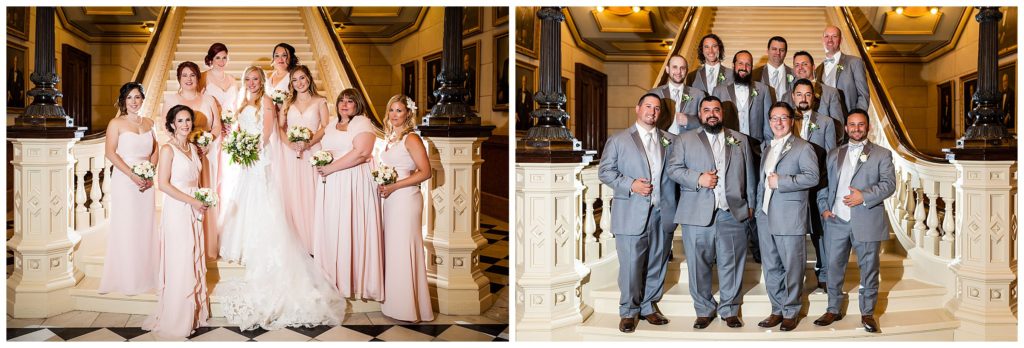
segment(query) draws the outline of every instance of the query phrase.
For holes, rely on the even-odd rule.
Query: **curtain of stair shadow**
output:
[[[59,79],[55,70],[54,21],[55,9],[51,7],[36,7],[36,45],[35,70],[30,78],[36,86],[27,94],[33,97],[33,102],[26,110],[25,114],[15,119],[15,125],[7,129],[7,135],[14,148],[12,163],[14,174],[14,236],[8,241],[8,248],[13,251],[15,262],[13,274],[7,281],[8,315],[17,318],[44,318],[72,310],[71,288],[83,278],[84,274],[73,266],[74,250],[82,237],[71,228],[73,166],[75,162],[70,150],[84,133],[85,128],[72,126],[72,121],[56,101],[62,94],[55,88]]]
[[[431,286],[431,295],[440,313],[448,315],[478,315],[489,309],[497,297],[490,292],[490,281],[483,273],[479,261],[480,251],[488,245],[480,230],[480,169],[483,162],[480,149],[482,142],[490,136],[495,126],[480,124],[480,119],[470,108],[466,101],[467,94],[463,83],[467,76],[462,69],[460,57],[462,50],[462,7],[446,7],[444,18],[442,69],[437,77],[440,87],[434,93],[439,97],[438,102],[417,129],[427,142],[432,174],[424,206],[427,213],[427,235],[424,241],[428,252],[428,281]]]
[[[583,322],[594,311],[583,303],[581,282],[591,273],[579,258],[577,246],[582,233],[582,196],[583,184],[578,176],[584,166],[592,160],[596,151],[580,149],[580,143],[564,125],[569,116],[563,108],[565,97],[560,85],[561,59],[561,23],[565,18],[559,7],[545,7],[536,12],[541,21],[540,88],[534,98],[539,107],[530,114],[537,121],[527,132],[526,138],[518,140],[516,156],[516,229],[515,233],[516,253],[516,322],[517,338],[521,340],[551,340],[555,338],[570,339],[564,335],[575,333],[557,329],[572,327]]]
[[[953,313],[961,323],[955,332],[955,340],[1017,340],[1017,277],[1015,269],[1017,262],[1017,186],[1017,155],[1016,140],[1009,135],[1002,121],[1003,110],[997,107],[997,53],[998,24],[1002,16],[997,7],[981,7],[975,17],[979,24],[979,89],[973,97],[977,105],[971,113],[975,120],[955,148],[943,150],[957,169],[955,208],[959,234],[955,236],[958,259],[953,262],[953,269],[957,277],[956,295]]]

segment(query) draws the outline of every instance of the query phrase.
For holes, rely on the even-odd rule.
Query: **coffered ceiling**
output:
[[[90,42],[145,42],[152,33],[147,29],[146,23],[153,24],[158,20],[162,7],[59,7],[57,13],[58,18],[64,27]]]
[[[419,29],[427,11],[425,7],[327,7],[328,12],[338,32],[344,41],[351,43],[363,43],[367,42],[380,43],[391,43]]]
[[[563,10],[571,33],[578,46],[608,61],[660,61],[669,53],[672,42],[678,34],[680,25],[686,12],[687,7],[622,7],[611,6],[607,7],[568,7]]]
[[[971,18],[971,7],[851,7],[851,13],[861,32],[861,36],[870,46],[869,54],[877,61],[884,62],[905,61],[910,62],[931,60],[951,50],[956,44]]]

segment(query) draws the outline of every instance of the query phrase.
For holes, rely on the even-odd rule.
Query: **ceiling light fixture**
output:
[[[898,14],[902,15],[904,11],[904,7],[896,7],[895,12]]]
[[[632,9],[634,13],[637,13],[641,11],[641,7],[637,6],[633,6]]]
[[[597,6],[596,10],[600,13],[604,12],[605,8],[604,6]]]
[[[931,7],[929,11],[930,11],[930,13],[934,15],[938,13],[939,9],[938,7]]]

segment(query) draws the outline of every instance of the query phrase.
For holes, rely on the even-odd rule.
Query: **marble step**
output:
[[[812,322],[821,314],[816,313],[801,320],[795,331],[785,332],[778,331],[778,327],[770,329],[759,328],[756,323],[764,317],[747,315],[744,319],[744,327],[735,329],[727,327],[723,321],[715,319],[707,329],[699,330],[692,328],[695,316],[670,317],[671,321],[668,325],[656,326],[641,321],[634,333],[621,333],[618,329],[619,316],[613,313],[595,313],[582,324],[576,327],[576,332],[582,339],[590,341],[653,340],[663,341],[674,340],[707,340],[711,341],[732,340],[850,340],[863,341],[867,340],[888,341],[953,341],[954,331],[959,325],[959,321],[944,309],[922,309],[913,311],[886,313],[875,316],[881,328],[880,333],[867,333],[860,324],[859,316],[848,316],[826,327],[815,326]]]
[[[201,44],[209,45],[215,42],[221,42],[230,47],[235,44],[268,44],[268,49],[280,42],[293,43],[305,43],[309,40],[303,35],[285,34],[262,35],[258,37],[249,36],[227,37],[214,34],[183,36],[179,37],[179,44]]]

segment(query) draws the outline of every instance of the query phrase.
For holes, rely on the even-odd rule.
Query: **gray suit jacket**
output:
[[[687,81],[691,81],[692,87],[696,88],[712,96],[713,91],[709,91],[707,87],[706,74],[704,64],[700,68],[688,74]],[[716,86],[733,83],[734,79],[734,73],[732,69],[720,64],[719,67],[719,72],[720,80]]]
[[[815,151],[824,164],[824,159],[828,153],[837,146],[836,133],[837,123],[833,119],[812,111],[810,115],[810,121],[817,126],[817,129],[809,129],[809,133],[806,137],[808,142],[815,145]],[[808,120],[803,121],[808,123]]]
[[[599,165],[599,179],[614,190],[611,208],[612,218],[612,233],[618,235],[639,235],[644,232],[649,212],[652,208],[651,197],[633,193],[630,189],[635,178],[651,178],[651,173],[641,137],[634,124],[625,130],[615,134],[607,140]],[[664,222],[671,221],[671,214],[675,211],[678,192],[675,182],[668,178],[666,165],[674,152],[672,144],[678,141],[676,136],[664,131],[659,130],[659,136],[669,142],[669,146],[659,146],[662,157],[662,167],[660,199],[659,206],[661,208],[663,233],[671,233],[670,224]]]
[[[841,129],[845,124],[846,107],[840,101],[839,90],[816,81],[814,85],[815,101],[816,105],[811,107],[819,114],[833,118],[838,122]],[[791,93],[787,93],[782,101],[787,102],[791,107],[796,108]],[[842,137],[838,132],[837,137]]]
[[[774,96],[776,93],[775,89],[770,82],[770,74],[764,73],[767,69],[767,63],[754,69],[752,73],[752,77],[754,81],[759,81],[768,86]],[[793,84],[796,80],[791,67],[787,65],[784,65],[784,69],[786,76],[784,76],[786,89],[783,93],[788,96],[792,92]]]
[[[809,208],[809,190],[819,185],[819,173],[818,160],[811,144],[795,136],[790,136],[784,144],[776,164],[775,171],[779,176],[778,187],[772,194],[768,214],[769,232],[774,235],[802,235],[807,233],[809,228],[808,214],[798,212],[807,212]],[[759,180],[757,195],[757,202],[763,202],[767,180],[763,168],[757,172]],[[763,167],[770,151],[770,141],[766,141],[763,146],[761,162]],[[760,212],[761,203],[754,209]]]
[[[683,132],[697,128],[701,125],[700,124],[698,109],[700,101],[707,95],[704,92],[696,88],[689,86],[684,87],[685,94],[690,99],[682,106],[682,112],[687,115],[687,125],[683,128]],[[662,97],[664,107],[655,125],[660,129],[668,131],[674,122],[674,112],[676,108],[675,102],[671,97],[670,85],[666,84],[650,90],[649,93],[653,93]]]
[[[889,222],[883,202],[894,193],[896,185],[892,155],[890,151],[872,143],[867,143],[860,158],[865,160],[858,159],[851,181],[850,186],[861,190],[865,202],[861,205],[851,207],[851,225],[853,237],[856,241],[863,242],[883,241],[889,239]],[[843,166],[849,165],[849,161],[840,159],[846,159],[848,145],[843,145],[831,151],[826,159],[828,174],[828,188],[818,192],[818,202],[819,214],[827,210],[831,210],[838,199],[841,203],[842,197],[837,197],[838,181]]]
[[[680,184],[680,203],[675,214],[675,223],[700,226],[708,226],[713,222],[712,217],[716,208],[713,188],[698,188],[698,179],[702,173],[716,168],[712,150],[703,130],[693,130],[680,136],[674,148],[668,164],[667,173],[672,180]],[[734,138],[739,142],[734,145],[725,144],[725,168],[718,168],[719,183],[725,183],[725,193],[728,207],[736,219],[741,222],[750,218],[748,209],[756,206],[755,195],[756,179],[754,171],[753,156],[750,146],[750,138],[737,131],[725,127],[725,139]]]
[[[867,110],[870,102],[870,94],[866,79],[866,72],[865,63],[860,58],[844,53],[840,56],[839,65],[843,67],[842,69],[837,68],[836,84],[835,88],[839,90],[841,100],[847,111],[856,108]],[[824,80],[824,64],[820,64],[815,70],[815,75],[820,80]]]
[[[767,139],[771,139],[773,136],[768,125],[768,116],[774,97],[770,92],[768,86],[760,82],[755,81],[753,86],[750,86],[751,93],[757,91],[757,96],[751,96],[747,106],[749,111],[748,120],[750,134],[747,135],[757,140],[759,144]],[[738,111],[736,103],[736,99],[734,83],[722,85],[718,85],[712,94],[722,100],[723,108],[723,123],[726,128],[739,129]]]

